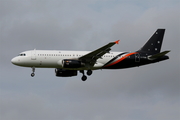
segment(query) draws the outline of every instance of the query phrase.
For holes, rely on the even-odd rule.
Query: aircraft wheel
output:
[[[83,75],[81,79],[83,80],[81,81],[86,81],[87,80],[87,76]]]
[[[89,76],[92,74],[92,70],[88,70],[87,73],[88,77]]]
[[[36,75],[33,73],[32,72],[31,77],[34,77]]]

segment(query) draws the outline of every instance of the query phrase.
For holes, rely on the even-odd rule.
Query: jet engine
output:
[[[56,76],[59,77],[66,77],[77,76],[77,70],[68,70],[57,68],[56,67],[55,72]]]
[[[62,60],[62,67],[65,68],[79,68],[85,66],[85,64],[78,60],[67,59],[63,59],[65,60]]]

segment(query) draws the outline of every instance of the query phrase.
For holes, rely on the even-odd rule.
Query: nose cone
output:
[[[17,65],[18,63],[18,59],[16,57],[12,59],[11,62],[13,64]]]

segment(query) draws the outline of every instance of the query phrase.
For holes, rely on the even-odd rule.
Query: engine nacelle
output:
[[[80,62],[82,61],[69,59],[65,59],[63,60],[62,61],[62,67],[65,68],[79,68],[84,66],[84,63]]]
[[[68,70],[56,68],[55,71],[56,76],[59,77],[66,77],[77,76],[77,70]]]

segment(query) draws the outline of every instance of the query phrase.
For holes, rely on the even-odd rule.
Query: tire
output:
[[[81,81],[86,81],[87,80],[87,76],[83,75],[81,79],[83,80]]]
[[[87,73],[88,77],[89,76],[92,74],[92,70],[88,70]]]
[[[36,75],[33,73],[32,72],[31,77],[34,77]]]

